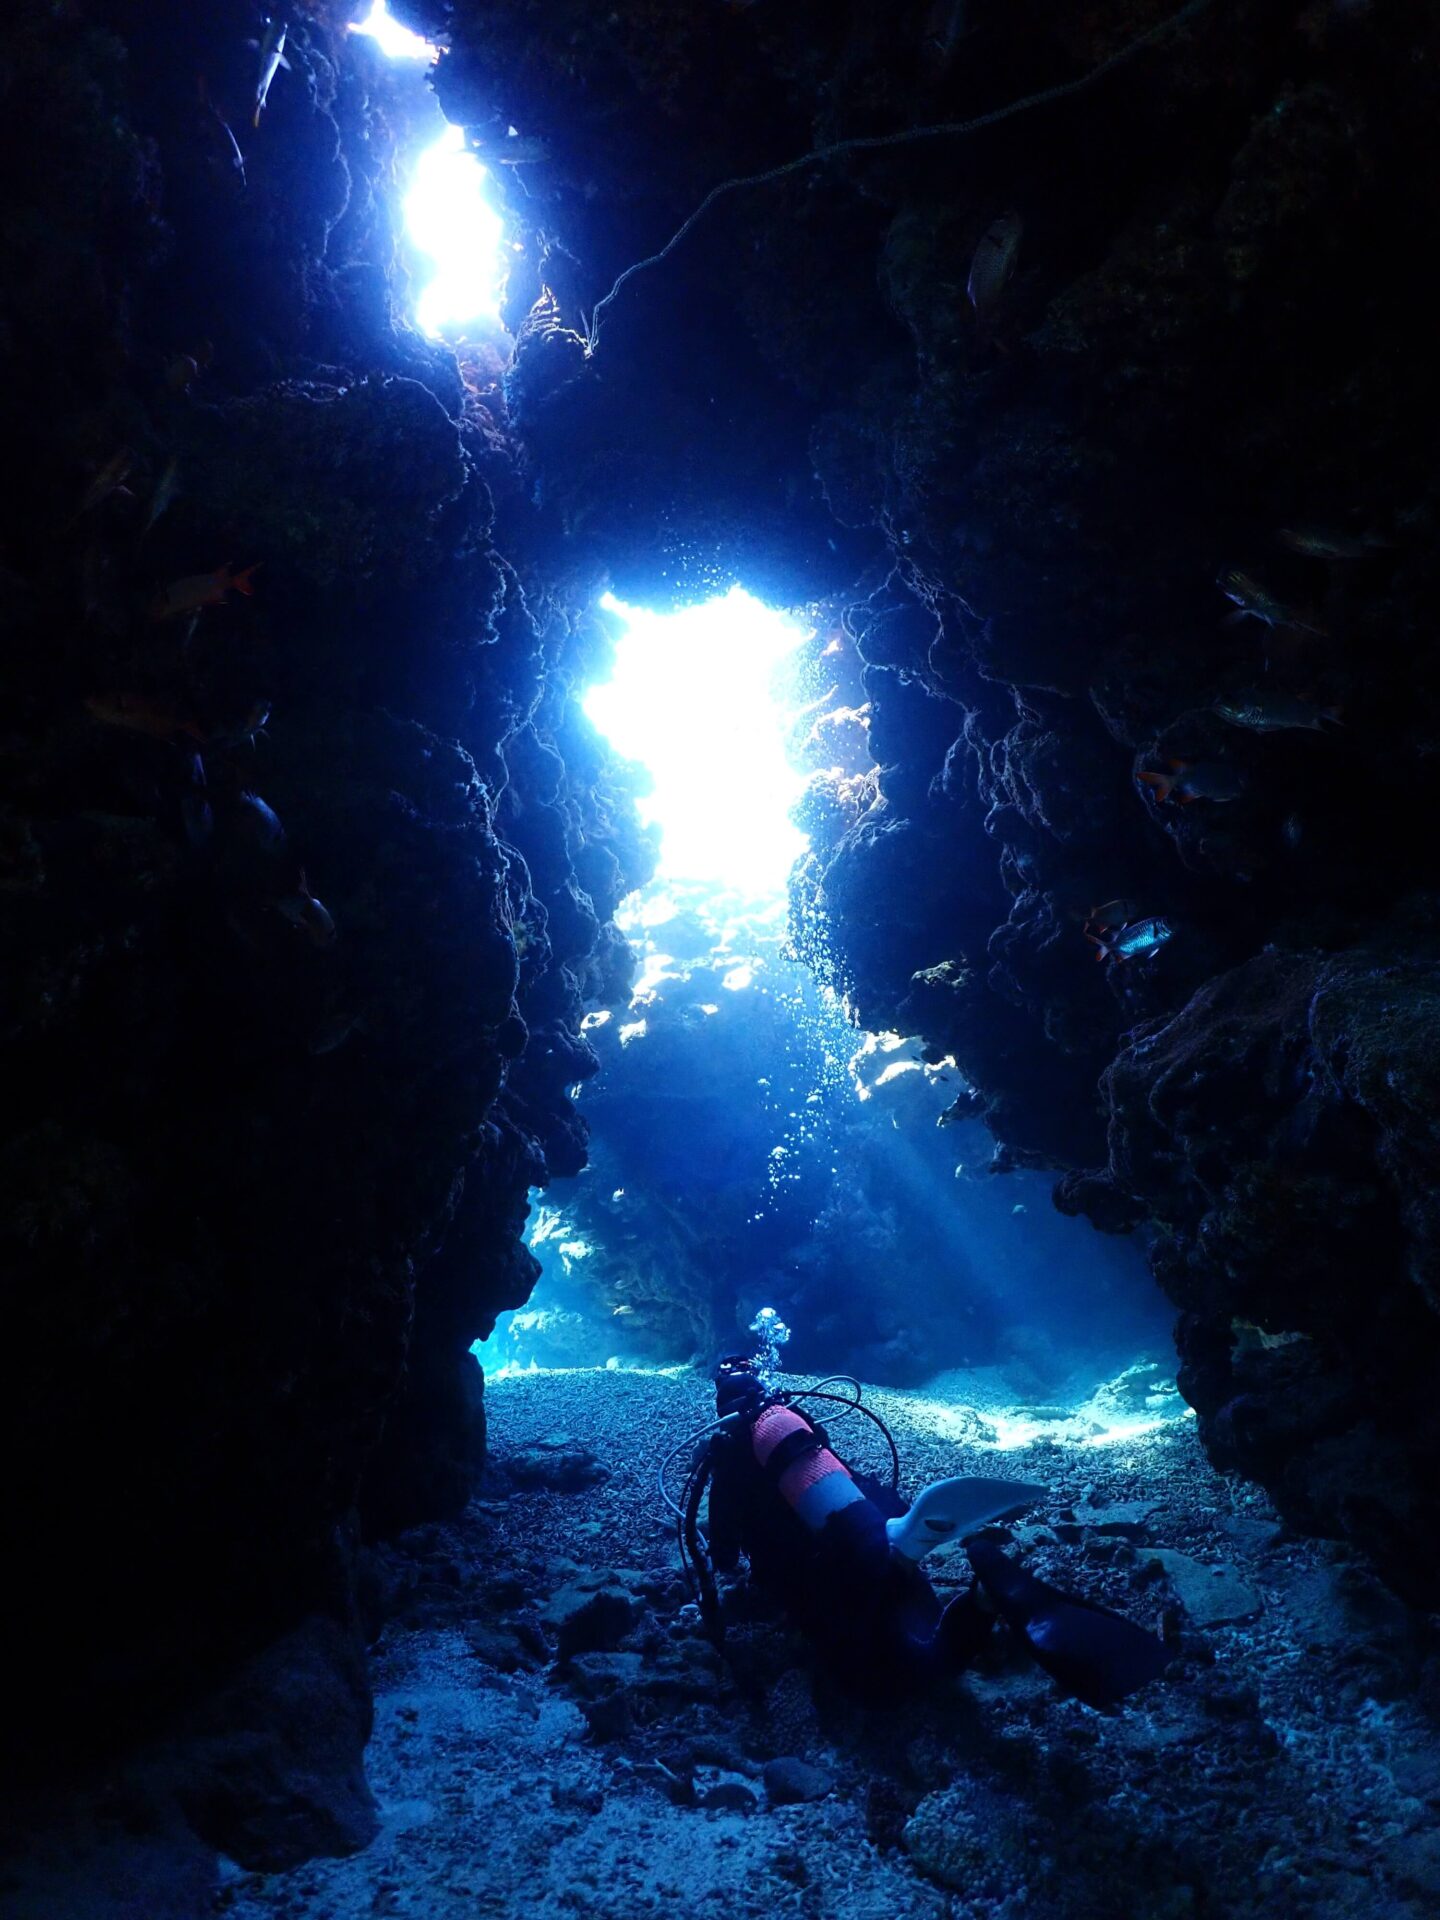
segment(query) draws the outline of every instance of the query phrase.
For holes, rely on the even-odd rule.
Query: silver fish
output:
[[[268,98],[268,93],[280,67],[290,68],[284,52],[289,22],[276,15],[268,20],[264,39],[260,48],[259,68],[252,125],[257,128]]]
[[[1256,732],[1291,730],[1324,731],[1327,725],[1341,725],[1338,707],[1320,708],[1296,696],[1277,691],[1250,688],[1240,691],[1230,698],[1214,701],[1213,710],[1232,725]]]
[[[520,136],[512,130],[507,138],[490,142],[472,141],[470,150],[483,164],[516,166],[543,163],[550,158],[551,147],[545,140],[536,136]]]
[[[1095,946],[1097,959],[1118,961],[1151,956],[1173,937],[1173,928],[1165,918],[1151,917],[1128,925],[1116,931],[1108,930],[1101,934],[1092,933],[1087,936]]]
[[[172,458],[162,472],[156,484],[141,537],[144,538],[172,503],[179,490],[179,458]]]
[[[1261,583],[1241,569],[1231,568],[1222,571],[1217,578],[1219,588],[1235,605],[1235,612],[1226,618],[1231,623],[1251,617],[1270,627],[1291,628],[1322,635],[1324,630],[1307,621],[1298,611],[1281,603]]]
[[[1281,529],[1277,538],[1289,549],[1304,556],[1324,560],[1358,560],[1370,558],[1391,548],[1392,543],[1373,533],[1354,535],[1336,529],[1313,526]]]
[[[1014,270],[1024,228],[1023,218],[1017,212],[1007,212],[994,221],[981,238],[973,257],[967,282],[967,292],[976,316],[978,334],[982,340],[989,338],[1004,294]]]

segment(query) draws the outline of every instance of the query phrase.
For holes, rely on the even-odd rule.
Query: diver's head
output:
[[[727,1355],[719,1361],[715,1374],[717,1414],[722,1417],[736,1413],[750,1417],[759,1411],[765,1399],[765,1388],[758,1375],[754,1359],[747,1355]]]

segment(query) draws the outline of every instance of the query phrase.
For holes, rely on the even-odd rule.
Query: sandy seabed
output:
[[[458,1525],[417,1529],[384,1556],[395,1611],[375,1650],[376,1728],[368,1759],[382,1830],[364,1853],[271,1876],[232,1874],[214,1902],[232,1920],[344,1920],[368,1914],[434,1920],[478,1916],[811,1916],[811,1920],[1039,1916],[1052,1920],[1313,1915],[1418,1920],[1440,1909],[1440,1745],[1433,1624],[1406,1612],[1342,1549],[1290,1536],[1255,1489],[1215,1474],[1158,1365],[1139,1365],[1077,1406],[1018,1406],[995,1378],[950,1375],[921,1393],[866,1392],[897,1435],[908,1492],[947,1472],[1000,1473],[1048,1485],[1050,1503],[1008,1532],[1035,1571],[1162,1629],[1177,1649],[1173,1674],[1110,1718],[1063,1699],[1016,1648],[1000,1645],[943,1696],[880,1713],[855,1707],[813,1670],[805,1645],[739,1584],[724,1662],[710,1654],[679,1581],[674,1532],[654,1490],[657,1460],[709,1416],[709,1385],[695,1373],[552,1372],[498,1379],[488,1388],[493,1454],[486,1491]],[[556,1623],[597,1593],[619,1594],[610,1648],[554,1659]],[[575,1492],[518,1483],[586,1450],[607,1477]],[[835,1428],[836,1447],[878,1465],[877,1438],[852,1419]],[[932,1560],[938,1585],[960,1578]]]

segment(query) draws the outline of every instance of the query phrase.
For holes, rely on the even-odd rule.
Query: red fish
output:
[[[1147,917],[1144,908],[1139,902],[1121,897],[1091,908],[1085,919],[1085,929],[1096,928],[1102,931],[1122,928]]]
[[[99,723],[163,739],[173,739],[183,735],[200,742],[206,736],[195,721],[172,703],[161,698],[120,692],[89,697],[85,702],[86,711]]]
[[[152,601],[150,610],[153,618],[160,620],[182,616],[206,607],[223,603],[231,589],[249,597],[254,591],[252,582],[259,563],[255,563],[238,573],[233,572],[233,563],[228,562],[211,574],[180,577],[161,590]]]
[[[1174,801],[1183,805],[1200,800],[1227,802],[1239,798],[1245,789],[1245,779],[1239,769],[1224,761],[1192,761],[1172,758],[1166,771],[1143,770],[1137,776],[1139,782],[1152,789],[1158,802]]]

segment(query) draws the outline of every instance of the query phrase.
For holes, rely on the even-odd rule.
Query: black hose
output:
[[[685,1488],[684,1518],[681,1524],[683,1563],[687,1552],[693,1567],[694,1590],[709,1637],[718,1648],[723,1643],[724,1631],[720,1612],[718,1590],[699,1526],[699,1509],[714,1470],[708,1446],[705,1455],[692,1471]]]

